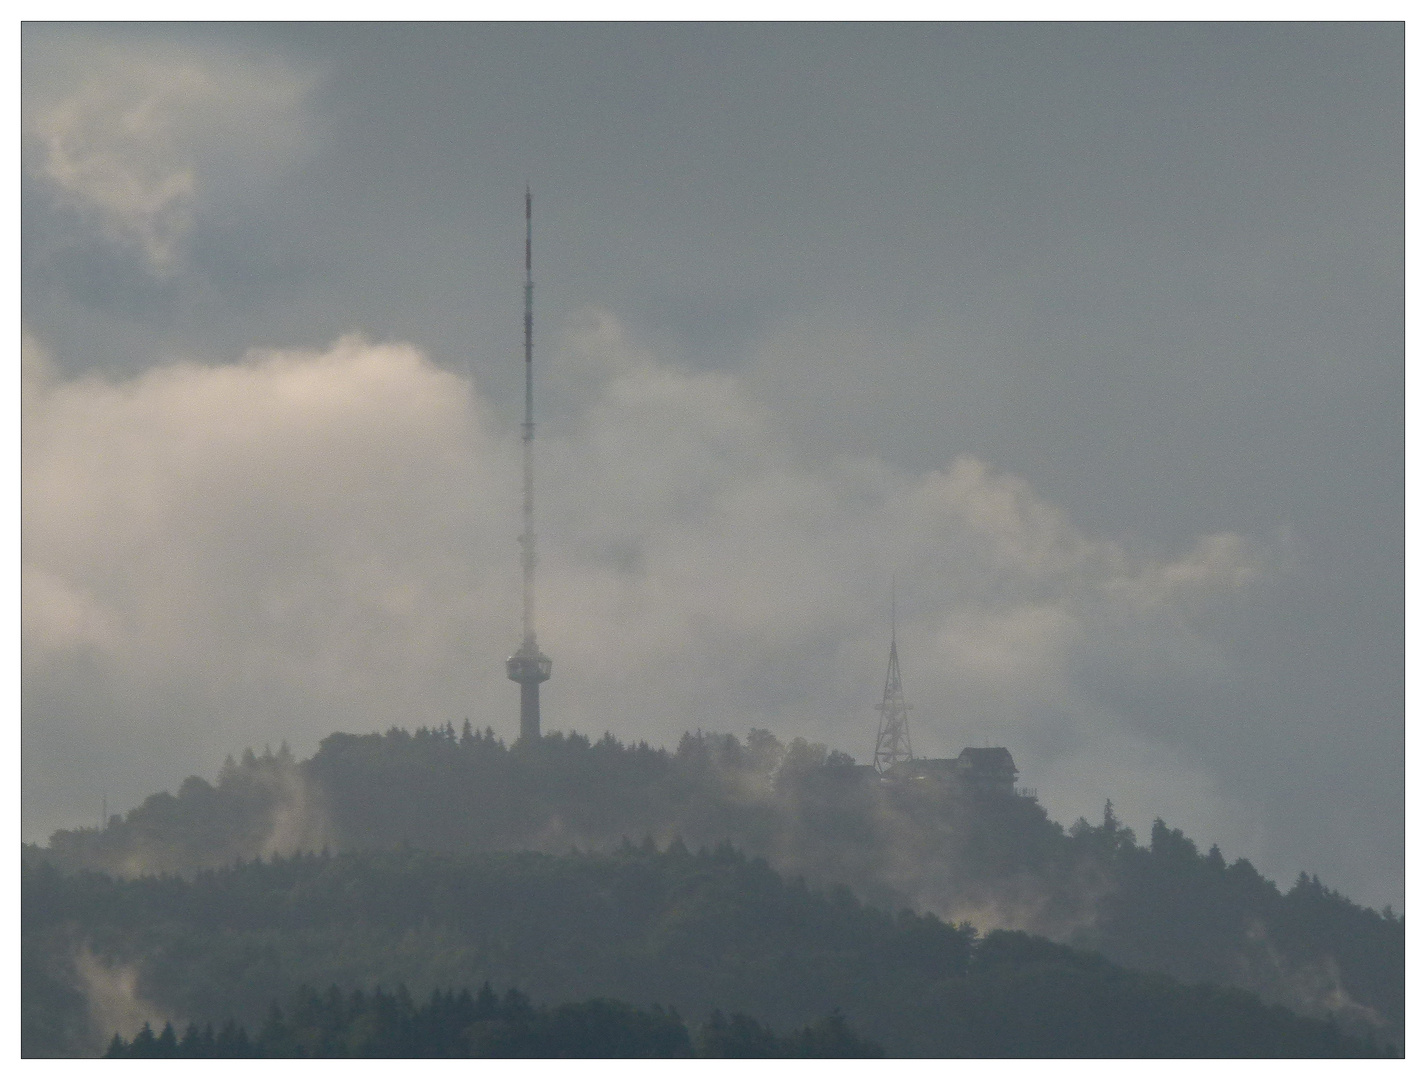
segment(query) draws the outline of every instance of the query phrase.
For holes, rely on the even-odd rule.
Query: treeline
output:
[[[846,883],[858,897],[892,911],[908,906],[953,920],[989,912],[996,921],[1101,952],[1118,963],[1168,974],[1185,981],[1239,986],[1310,1015],[1334,1017],[1362,1033],[1380,1029],[1398,1041],[1404,1037],[1404,926],[1399,916],[1360,907],[1305,875],[1285,893],[1242,858],[1229,864],[1215,848],[1203,853],[1183,834],[1158,821],[1144,846],[1107,811],[1102,822],[1062,828],[1030,797],[975,797],[935,782],[886,786],[844,754],[798,739],[786,745],[764,730],[744,738],[700,733],[686,735],[675,752],[557,733],[512,747],[467,725],[368,735],[333,734],[310,760],[298,762],[284,748],[227,762],[214,784],[193,776],[174,794],[157,795],[105,828],[56,833],[41,856],[64,869],[184,873],[258,855],[299,850],[390,850],[406,844],[434,851],[611,849],[625,837],[652,836],[663,846],[679,835],[692,846],[731,844],[818,884]]]
[[[215,1031],[213,1025],[190,1023],[180,1038],[169,1021],[158,1035],[147,1022],[130,1042],[116,1032],[105,1056],[111,1058],[862,1058],[883,1056],[878,1045],[858,1039],[839,1011],[786,1036],[741,1013],[728,1017],[717,1011],[692,1034],[676,1011],[637,1009],[626,1003],[600,999],[545,1008],[514,988],[498,997],[487,982],[478,993],[435,990],[424,1004],[416,1004],[403,986],[393,993],[353,991],[345,995],[334,985],[324,994],[300,987],[285,1013],[275,1004],[256,1036],[250,1039],[244,1026],[229,1020]]]
[[[77,978],[78,958],[135,988],[134,1007],[200,1024],[234,1022],[255,1030],[269,1005],[306,985],[408,985],[417,995],[448,986],[517,985],[541,1001],[658,1001],[686,1016],[743,1014],[777,1030],[800,1030],[841,1009],[856,1031],[897,1056],[1360,1056],[1390,1049],[1234,989],[1182,985],[1166,977],[1123,969],[1095,955],[1015,932],[978,933],[907,909],[896,916],[860,902],[846,888],[815,889],[729,847],[693,852],[677,841],[662,851],[649,842],[601,854],[493,853],[443,856],[415,851],[274,858],[192,876],[121,879],[89,871],[66,875],[40,860],[27,860],[22,872],[22,1040],[26,1054],[78,1052],[43,1041],[58,1031],[89,1028],[98,1054],[111,1033],[97,1016],[61,1018],[31,1003],[58,1003]]]

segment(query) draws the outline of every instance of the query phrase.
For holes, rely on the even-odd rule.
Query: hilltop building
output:
[[[1023,795],[1034,798],[1033,792],[1015,788],[1018,772],[1010,751],[1004,747],[966,747],[956,758],[916,758],[911,749],[909,718],[910,705],[905,701],[896,640],[895,599],[893,589],[891,649],[882,703],[876,707],[881,715],[872,765],[884,783],[936,783],[953,788],[962,794],[985,797]]]
[[[1006,747],[967,747],[956,758],[913,758],[895,764],[881,773],[883,779],[893,783],[916,782],[935,783],[954,788],[965,794],[981,796],[1007,796],[1027,793],[1016,788],[1018,772],[1010,752]]]

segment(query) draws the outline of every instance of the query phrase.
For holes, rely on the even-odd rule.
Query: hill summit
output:
[[[838,751],[797,738],[786,745],[765,730],[741,738],[701,732],[686,734],[675,751],[556,733],[511,747],[469,726],[332,735],[304,762],[282,749],[228,760],[214,782],[190,776],[176,794],[160,793],[103,828],[62,831],[31,855],[65,871],[97,870],[122,876],[192,873],[254,858],[305,851],[389,851],[409,847],[433,853],[611,851],[627,840],[706,847],[730,846],[818,886],[844,886],[863,901],[889,911],[907,909],[982,928],[1020,930],[1100,953],[1114,962],[1184,980],[1246,989],[1307,1015],[1334,1019],[1353,1032],[1404,1038],[1404,924],[1400,916],[1357,906],[1304,873],[1285,893],[1242,858],[1229,864],[1215,846],[1204,854],[1184,833],[1156,820],[1146,846],[1106,808],[1102,821],[1064,827],[1050,820],[1032,794],[1004,782],[965,782],[1006,771],[997,754],[981,766],[913,761],[890,783]]]

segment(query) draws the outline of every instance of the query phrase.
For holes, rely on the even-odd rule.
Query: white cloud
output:
[[[254,60],[213,51],[149,44],[139,49],[94,41],[81,35],[67,37],[64,49],[28,49],[26,67],[40,72],[27,78],[22,126],[32,148],[32,168],[61,203],[77,211],[109,241],[137,249],[150,269],[163,276],[174,271],[207,187],[221,176],[245,181],[293,159],[304,137],[304,102],[313,78],[275,59]]]
[[[903,659],[921,753],[947,753],[985,737],[1012,744],[1023,769],[1059,813],[1092,812],[1103,789],[1083,787],[1084,761],[1097,759],[1101,776],[1157,759],[1177,805],[1154,807],[1141,791],[1149,812],[1187,811],[1213,782],[1171,737],[1125,736],[1119,718],[1080,685],[1085,662],[1112,680],[1215,679],[1228,664],[1212,647],[1202,614],[1261,575],[1264,558],[1240,536],[1207,537],[1179,556],[1132,554],[1115,541],[1087,536],[1019,479],[964,457],[918,477],[869,459],[802,460],[736,377],[686,371],[628,346],[612,317],[588,311],[571,324],[541,383],[583,388],[561,400],[572,418],[538,443],[541,641],[556,663],[545,697],[547,726],[669,743],[688,727],[741,731],[755,725],[829,741],[867,759],[886,653],[888,579],[900,578]],[[497,427],[477,389],[408,346],[345,338],[323,352],[257,352],[229,365],[165,364],[129,381],[57,380],[33,342],[27,345],[24,441],[24,631],[28,740],[51,747],[33,761],[79,760],[64,741],[151,747],[142,792],[172,785],[174,761],[211,771],[224,752],[286,737],[301,752],[329,732],[471,719],[513,735],[515,705],[500,662],[518,638],[518,447],[513,426]],[[37,764],[25,781],[58,792],[91,790],[96,778]],[[75,720],[80,683],[104,712]]]

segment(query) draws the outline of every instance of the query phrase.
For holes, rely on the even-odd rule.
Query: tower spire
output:
[[[520,539],[522,562],[523,637],[520,647],[507,661],[507,677],[521,686],[520,741],[538,742],[540,735],[539,685],[550,678],[551,660],[540,651],[536,639],[534,603],[534,575],[536,563],[534,521],[534,475],[533,452],[534,431],[533,380],[532,200],[528,183],[525,198],[526,235],[525,239],[524,326],[525,412],[522,426],[523,456],[523,529]]]
[[[894,650],[896,639],[896,592],[895,577],[893,574],[891,589],[891,639]]]
[[[881,713],[873,762],[878,773],[883,774],[896,763],[911,761],[912,755],[909,733],[909,711],[911,706],[905,702],[897,652],[895,586],[893,577],[892,597],[891,646],[883,699],[877,710]]]
[[[532,268],[532,201],[530,189],[527,183],[525,203],[526,236],[525,241],[524,326],[525,410],[523,428],[523,529],[521,538],[523,582],[523,641],[534,641],[534,603],[533,584],[535,564],[535,543],[533,521],[533,449],[534,427],[533,390],[533,291]]]

